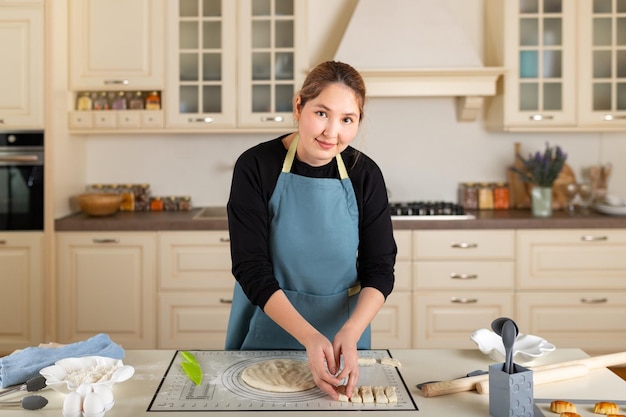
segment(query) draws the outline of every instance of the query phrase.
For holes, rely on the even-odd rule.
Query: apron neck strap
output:
[[[296,134],[289,148],[282,167],[282,172],[289,173],[291,169],[296,153],[297,145],[299,137],[299,134]],[[336,154],[336,159],[341,180],[348,179],[348,173],[340,153]]]

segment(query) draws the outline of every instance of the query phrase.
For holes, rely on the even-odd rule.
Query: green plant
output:
[[[544,187],[551,187],[560,173],[564,165],[568,155],[564,153],[559,146],[552,148],[546,142],[546,148],[543,154],[538,151],[534,154],[530,153],[527,159],[518,154],[516,156],[523,164],[524,168],[523,170],[516,167],[509,167],[512,171],[517,173],[523,181]]]

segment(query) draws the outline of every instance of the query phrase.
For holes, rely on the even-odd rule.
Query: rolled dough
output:
[[[316,386],[306,361],[279,358],[256,363],[251,365],[244,369],[241,376],[243,381],[251,387],[265,391],[274,392],[296,392],[308,390]]]

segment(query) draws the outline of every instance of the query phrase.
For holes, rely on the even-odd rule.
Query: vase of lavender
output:
[[[544,153],[538,152],[531,154],[526,158],[517,153],[517,158],[523,163],[523,169],[512,167],[510,169],[518,174],[523,181],[531,184],[531,204],[533,216],[540,217],[550,217],[552,214],[552,189],[555,182],[564,166],[567,156],[558,145],[552,149],[547,142]]]

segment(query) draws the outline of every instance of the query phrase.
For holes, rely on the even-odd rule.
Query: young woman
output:
[[[233,273],[236,281],[225,349],[258,350],[306,349],[309,365],[316,384],[333,398],[337,399],[336,386],[347,380],[346,390],[349,397],[358,381],[357,349],[370,349],[370,324],[393,288],[396,251],[383,176],[378,166],[366,155],[349,146],[356,135],[363,116],[365,86],[362,77],[355,69],[344,63],[328,61],[311,70],[294,100],[294,115],[298,131],[258,145],[242,153],[235,166],[228,208]]]

